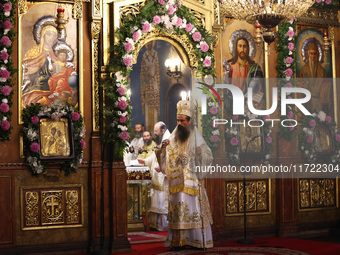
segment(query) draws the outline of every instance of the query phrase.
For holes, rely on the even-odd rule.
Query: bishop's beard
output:
[[[178,124],[177,129],[175,136],[176,140],[178,140],[182,142],[188,141],[186,140],[189,138],[190,134],[190,127],[186,128],[180,125],[179,126]]]
[[[159,135],[156,135],[154,141],[155,139],[156,144],[159,145],[161,144],[163,138],[163,134]]]

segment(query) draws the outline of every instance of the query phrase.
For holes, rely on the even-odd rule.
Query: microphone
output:
[[[261,133],[257,135],[252,137],[250,141],[249,142],[249,143],[255,140],[256,138],[261,137],[264,135]]]

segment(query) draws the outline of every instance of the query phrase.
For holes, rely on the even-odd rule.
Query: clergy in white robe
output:
[[[155,151],[153,154],[145,159],[138,159],[139,163],[144,164],[149,167],[151,176],[151,182],[150,195],[151,201],[149,211],[149,227],[161,231],[168,231],[168,223],[167,219],[168,209],[168,205],[169,191],[168,182],[167,178],[165,174],[159,171],[159,165],[156,156]],[[157,122],[154,127],[154,134],[156,137],[155,141],[156,141],[158,147],[160,147],[162,141],[169,138],[170,134],[169,130],[167,130],[166,125],[162,122]]]
[[[131,165],[131,161],[136,160],[138,156],[138,152],[144,145],[144,143],[142,135],[144,131],[144,124],[142,123],[136,123],[135,126],[135,138],[132,140],[128,146],[130,148],[125,152],[124,157],[124,159],[123,159],[126,166],[130,166]]]
[[[166,174],[169,180],[169,192],[170,190],[168,221],[169,230],[167,238],[165,242],[165,247],[172,247],[172,250],[184,249],[186,245],[198,248],[209,248],[213,247],[213,241],[211,229],[212,217],[210,208],[203,181],[198,178],[200,177],[196,171],[196,166],[209,166],[213,160],[211,151],[205,142],[202,136],[196,127],[192,127],[191,124],[190,102],[183,100],[177,104],[177,126],[171,135],[165,150],[163,149],[161,157],[161,168],[163,172],[165,168]],[[202,202],[199,201],[201,196]]]

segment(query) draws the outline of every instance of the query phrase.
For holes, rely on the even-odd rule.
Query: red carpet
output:
[[[132,232],[128,233],[128,238],[130,243],[132,244],[151,243],[160,242],[164,242],[166,238],[167,234],[167,232],[154,231],[150,231],[148,232]]]
[[[255,244],[251,245],[238,244],[236,241],[219,244],[216,244],[214,248],[204,251],[187,249],[179,252],[169,252],[169,248],[163,247],[163,243],[153,243],[132,245],[133,252],[127,253],[121,253],[125,255],[130,254],[141,254],[145,255],[164,254],[168,255],[181,254],[188,254],[192,255],[201,254],[226,254],[233,255],[237,254],[252,255],[284,255],[288,254],[293,255],[305,255],[309,254],[314,255],[340,255],[340,244],[337,244],[296,239],[287,238],[271,237],[272,238],[258,239],[254,239]]]

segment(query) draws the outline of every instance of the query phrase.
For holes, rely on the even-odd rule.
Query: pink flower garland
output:
[[[13,29],[14,16],[14,12],[12,12],[12,7],[13,3],[9,0],[5,0],[3,4],[0,4],[0,12],[4,14],[1,15],[0,26],[0,31],[3,31],[0,34],[0,134],[0,138],[7,140],[9,139],[11,125],[9,121],[12,114],[10,110],[12,103],[11,99],[12,89],[10,84],[11,80],[12,70],[12,62],[9,53],[11,49],[12,45],[13,35],[8,33]]]

